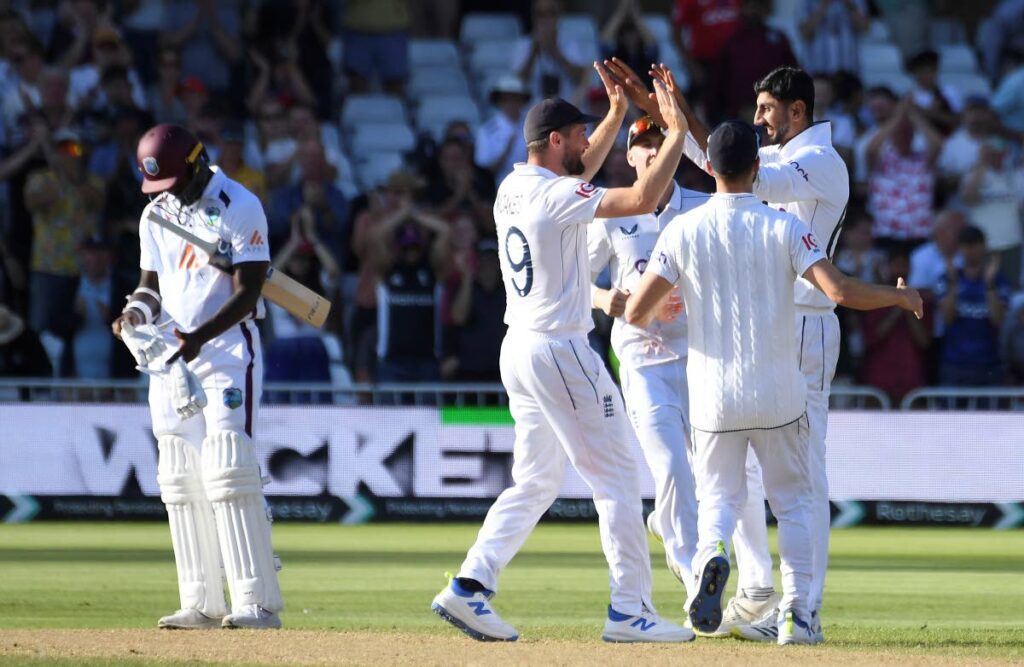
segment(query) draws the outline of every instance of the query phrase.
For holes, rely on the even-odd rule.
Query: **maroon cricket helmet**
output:
[[[160,124],[147,131],[139,141],[137,149],[137,166],[144,178],[141,187],[142,193],[151,194],[164,192],[175,188],[180,179],[195,172],[197,161],[203,152],[203,145],[193,134],[183,127],[172,124]]]

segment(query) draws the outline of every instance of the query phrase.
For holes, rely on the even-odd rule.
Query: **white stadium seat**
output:
[[[396,152],[385,152],[377,151],[361,156],[356,169],[364,190],[369,190],[384,184],[391,174],[405,166],[405,162],[402,155]]]
[[[452,121],[458,120],[467,122],[474,131],[479,126],[481,121],[479,109],[472,97],[464,96],[439,95],[423,98],[416,113],[416,125],[421,130],[429,130],[436,139],[440,139],[445,126]]]
[[[381,123],[361,123],[354,129],[350,143],[351,151],[357,155],[364,155],[374,151],[380,151],[406,153],[413,150],[416,144],[416,138],[411,128],[404,124],[380,122]]]
[[[479,78],[494,71],[507,72],[513,65],[512,61],[517,47],[518,39],[500,39],[478,43],[471,54],[469,60],[469,68],[475,77]]]
[[[439,66],[460,67],[459,52],[454,42],[443,39],[411,39],[409,43],[409,59],[412,67],[431,66]]]
[[[390,122],[407,123],[408,121],[401,99],[395,96],[375,94],[351,95],[345,100],[341,115],[341,126],[343,131],[350,132],[354,125],[361,122]]]
[[[964,98],[974,95],[988,97],[992,95],[992,88],[990,82],[982,75],[975,73],[939,73],[939,80],[940,84],[949,86],[957,90],[961,95]]]
[[[909,92],[913,87],[913,81],[908,75],[901,71],[874,71],[874,72],[862,72],[862,81],[865,89],[882,86],[887,87],[899,97]]]
[[[409,99],[414,101],[428,95],[444,94],[449,95],[469,95],[470,91],[468,82],[461,67],[442,66],[432,67],[422,67],[416,66],[411,70],[409,79],[406,86],[406,94]]]
[[[565,14],[560,17],[558,28],[560,37],[568,37],[583,42],[590,42],[596,44],[599,38],[599,31],[595,19],[589,14],[578,13],[576,14]]]
[[[466,15],[463,19],[460,31],[460,41],[463,45],[470,46],[486,41],[518,38],[522,33],[522,28],[518,16],[512,13],[480,13],[474,12]]]
[[[965,44],[942,45],[938,50],[939,56],[939,72],[953,74],[974,74],[978,73],[978,60],[973,50]]]
[[[643,18],[647,27],[651,32],[655,40],[660,43],[667,41],[672,41],[672,36],[673,28],[667,16],[660,14],[644,14]]]
[[[860,68],[862,73],[871,72],[901,72],[903,68],[903,59],[901,53],[897,47],[891,44],[875,43],[862,43],[859,48]]]

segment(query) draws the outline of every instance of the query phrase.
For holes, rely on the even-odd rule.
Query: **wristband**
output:
[[[154,318],[152,311],[149,305],[139,300],[133,300],[128,302],[122,311],[122,315],[129,310],[134,309],[138,311],[143,315],[145,324],[151,324]]]
[[[154,290],[146,287],[138,287],[128,298],[134,297],[134,295],[141,292],[142,293],[150,296],[155,299],[159,303],[163,302],[160,294]]]

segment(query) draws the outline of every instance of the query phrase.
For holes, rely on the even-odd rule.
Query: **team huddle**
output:
[[[562,99],[547,98],[528,110],[523,129],[529,159],[502,181],[493,207],[507,299],[500,368],[515,426],[513,484],[496,499],[458,574],[433,600],[432,610],[476,640],[516,640],[519,633],[491,607],[501,574],[558,494],[567,460],[592,490],[612,588],[602,639],[613,642],[684,642],[699,635],[804,644],[823,641],[821,610],[828,550],[829,510],[825,458],[828,395],[840,345],[835,305],[864,309],[898,306],[922,316],[921,298],[913,289],[870,285],[843,275],[829,262],[849,195],[846,167],[832,147],[829,123],[812,123],[815,89],[804,71],[781,67],[758,83],[755,121],[770,139],[763,148],[752,124],[730,120],[709,133],[695,117],[665,66],[652,68],[653,94],[623,62],[594,63],[611,104],[605,118],[590,117]],[[257,197],[209,163],[202,143],[181,126],[159,125],[142,136],[136,155],[144,192],[152,197],[140,223],[142,279],[112,329],[153,379],[148,396],[159,453],[158,481],[169,518],[182,607],[158,622],[164,628],[279,628],[283,604],[253,430],[261,394],[262,358],[255,320],[263,316],[262,295],[283,300],[286,281],[268,278],[267,221]],[[686,623],[675,625],[654,609],[647,531],[664,543],[668,567],[686,590]],[[631,98],[646,114],[627,130],[627,160],[638,176],[632,187],[608,189],[591,185],[620,132]],[[615,318],[611,343],[620,362],[621,392],[588,342],[594,306]],[[655,508],[644,524],[638,468],[627,446],[633,427],[656,484]],[[680,188],[672,179],[684,155],[716,179],[713,196]],[[764,508],[766,498],[778,522],[782,591],[775,590]],[[739,570],[736,595],[722,608],[733,553]],[[593,279],[607,267],[611,288],[597,288]]]
[[[832,146],[829,122],[813,123],[814,90],[810,76],[795,67],[775,70],[756,85],[757,107],[754,121],[770,139],[763,148],[752,124],[729,120],[709,134],[690,109],[668,68],[653,66],[653,94],[617,59],[596,65],[611,105],[604,119],[588,116],[560,98],[543,100],[528,111],[523,130],[529,156],[500,184],[494,210],[507,303],[500,366],[515,426],[513,484],[497,498],[458,573],[434,599],[432,610],[475,640],[512,641],[520,635],[491,607],[500,575],[557,495],[567,459],[592,490],[612,590],[602,639],[613,642],[684,642],[703,637],[734,637],[783,644],[814,644],[824,640],[821,618],[830,521],[825,459],[828,396],[840,346],[835,304],[862,310],[897,306],[922,316],[922,300],[914,289],[870,285],[840,273],[830,262],[849,194],[848,170]],[[651,601],[652,578],[646,531],[664,543],[668,567],[684,586],[686,622],[680,626],[659,615]],[[611,150],[631,100],[647,113],[627,131],[627,160],[638,176],[632,187],[604,189],[589,183]],[[620,362],[621,395],[587,338],[594,306],[615,318],[611,345]],[[627,413],[656,483],[655,508],[644,525],[638,469],[626,448]],[[683,155],[716,179],[713,196],[682,189],[672,179]],[[777,520],[782,592],[775,591],[764,506],[766,498]],[[739,570],[736,595],[722,608],[733,553]],[[607,266],[611,288],[597,288],[592,280]],[[588,139],[585,124],[599,123]]]

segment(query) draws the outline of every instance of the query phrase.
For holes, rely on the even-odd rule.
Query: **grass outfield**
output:
[[[316,663],[322,650],[328,662],[447,663],[485,660],[520,662],[634,661],[639,655],[656,662],[668,660],[668,647],[606,647],[599,640],[607,598],[607,574],[595,525],[541,524],[503,576],[496,608],[521,631],[521,645],[481,649],[429,612],[430,599],[445,583],[444,572],[456,570],[479,527],[471,524],[334,526],[285,524],[275,526],[275,543],[285,565],[280,577],[288,607],[282,618],[288,631],[252,639],[253,633],[159,633],[153,629],[157,617],[178,607],[173,561],[166,524],[40,523],[0,526],[0,662],[51,661],[57,664],[170,664],[176,660]],[[732,640],[697,640],[693,650],[739,662],[807,661],[912,664],[920,661],[947,664],[1024,661],[1024,531],[998,532],[981,529],[855,529],[834,531],[824,620],[827,644],[821,648],[750,645]],[[682,621],[683,590],[664,566],[661,548],[654,544],[655,603],[665,616]],[[273,658],[276,644],[289,641],[305,648]],[[146,651],[173,634],[171,653]],[[44,629],[104,629],[112,633],[44,632]],[[261,653],[247,652],[246,641],[268,642]],[[187,644],[199,653],[176,653],[174,647]],[[99,636],[95,650],[74,652]],[[240,644],[242,654],[219,652]],[[547,646],[551,653],[527,653]]]

